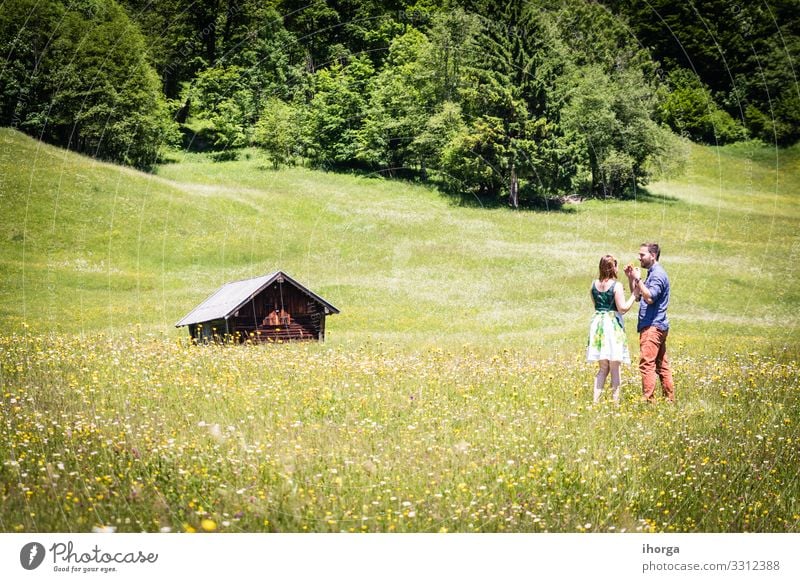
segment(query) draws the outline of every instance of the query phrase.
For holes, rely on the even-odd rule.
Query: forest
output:
[[[626,197],[660,173],[680,164],[681,138],[712,145],[747,140],[788,147],[800,138],[800,93],[792,60],[800,53],[800,0],[748,2],[705,0],[685,3],[651,0],[589,2],[584,0],[269,0],[167,0],[160,2],[137,0],[7,0],[0,5],[0,125],[16,128],[42,140],[106,160],[148,170],[172,150],[207,151],[218,161],[235,159],[243,147],[262,147],[275,167],[296,164],[336,171],[357,171],[433,183],[444,190],[516,207],[563,195]]]

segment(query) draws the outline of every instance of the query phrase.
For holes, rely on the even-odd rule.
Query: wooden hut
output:
[[[178,322],[175,327],[188,326],[191,337],[198,341],[214,341],[228,337],[240,342],[249,339],[266,342],[275,341],[311,340],[324,341],[326,316],[339,313],[338,309],[281,271],[256,278],[228,283],[219,289]]]

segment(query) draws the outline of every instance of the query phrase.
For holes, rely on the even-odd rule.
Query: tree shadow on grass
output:
[[[578,202],[591,200],[604,201],[633,201],[647,203],[672,204],[682,202],[676,197],[653,193],[644,186],[638,186],[634,189],[629,189],[618,195],[605,195],[591,192],[590,188],[585,185],[579,189],[579,194],[573,197],[568,197],[569,200]]]
[[[577,211],[571,203],[581,201],[568,196],[544,196],[531,192],[521,192],[518,209],[508,205],[508,196],[490,195],[482,195],[465,191],[453,191],[437,174],[436,170],[425,171],[415,167],[374,168],[367,165],[355,163],[345,164],[314,164],[307,161],[299,165],[308,168],[340,175],[347,175],[413,186],[420,186],[434,189],[452,206],[463,208],[506,209],[513,211],[532,212],[557,212],[571,214]]]
[[[676,197],[659,194],[655,194],[651,192],[645,187],[637,187],[635,192],[629,192],[624,196],[619,199],[622,200],[627,200],[647,203],[672,204],[679,203],[680,199]]]
[[[540,213],[549,212],[556,212],[566,214],[573,214],[578,211],[573,203],[580,201],[564,196],[545,196],[520,198],[517,209],[510,205],[507,197],[495,196],[482,196],[473,193],[457,192],[452,192],[440,187],[436,189],[447,199],[451,205],[462,208],[507,209],[511,211]]]
[[[443,180],[437,178],[435,169],[426,173],[418,168],[399,167],[378,169],[362,164],[355,163],[345,164],[339,163],[315,164],[305,160],[295,165],[307,168],[339,175],[345,175],[413,186],[427,187],[435,190],[452,206],[463,208],[504,209],[521,212],[573,214],[577,212],[577,205],[588,199],[602,199],[602,197],[587,196],[580,194],[546,195],[530,190],[522,189],[517,209],[511,206],[507,196],[491,194],[483,195],[465,190],[455,191]],[[608,199],[621,200],[638,200],[650,202],[677,202],[678,199],[650,193],[644,188],[637,188],[636,197],[632,194]],[[267,170],[273,169],[263,165],[258,169]]]

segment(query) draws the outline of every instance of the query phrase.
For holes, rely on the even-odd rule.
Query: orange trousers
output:
[[[660,378],[663,395],[671,402],[675,402],[674,384],[668,358],[666,352],[666,347],[668,331],[663,331],[654,326],[650,326],[640,332],[640,354],[639,369],[642,376],[642,386],[644,399],[651,402],[655,400],[655,390],[657,378]]]

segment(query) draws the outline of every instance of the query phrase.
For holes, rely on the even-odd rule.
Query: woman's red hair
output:
[[[600,259],[599,268],[599,278],[601,281],[604,280],[612,279],[616,277],[614,270],[617,265],[617,260],[613,256],[609,255],[605,255]]]

